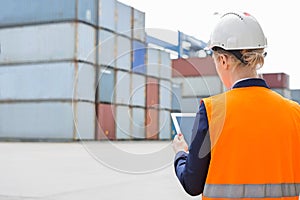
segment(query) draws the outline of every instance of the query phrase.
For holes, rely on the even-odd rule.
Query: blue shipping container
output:
[[[13,26],[19,26],[27,24],[34,24],[54,22],[67,21],[82,21],[96,26],[97,20],[97,0],[1,0],[0,11],[0,27]]]
[[[98,80],[98,84],[97,88],[98,92],[97,102],[105,102],[109,103],[114,102],[114,98],[115,80],[115,75],[114,70],[108,68],[104,68],[104,67],[100,69],[100,71]]]
[[[133,54],[132,67],[132,71],[138,73],[146,74],[145,56],[146,54],[146,44],[137,41],[133,41]]]

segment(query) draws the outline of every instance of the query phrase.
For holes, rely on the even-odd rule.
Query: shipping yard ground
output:
[[[121,199],[136,200],[153,200],[168,199],[172,200],[195,199],[202,199],[199,197],[191,197],[184,192],[175,176],[172,163],[174,155],[170,141],[125,141],[121,142],[67,142],[63,143],[49,142],[0,142],[0,200],[18,200],[22,199],[29,200],[115,200]]]

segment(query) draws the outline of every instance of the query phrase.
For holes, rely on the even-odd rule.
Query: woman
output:
[[[258,198],[271,199],[298,199],[300,191],[300,106],[296,103],[281,96],[271,90],[263,79],[259,78],[257,70],[263,66],[265,54],[264,50],[267,46],[267,41],[261,27],[255,18],[248,13],[232,12],[223,15],[212,32],[209,46],[213,52],[213,57],[219,77],[229,90],[222,94],[206,98],[201,101],[193,129],[193,141],[188,148],[182,134],[178,134],[173,141],[173,147],[176,154],[174,165],[176,174],[181,184],[187,193],[194,196],[203,193],[203,199],[227,199],[246,198],[254,199]]]

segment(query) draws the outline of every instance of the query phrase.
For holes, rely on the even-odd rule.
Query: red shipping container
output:
[[[262,74],[263,79],[264,79],[271,89],[272,88],[289,88],[289,75],[288,75],[284,73],[264,73],[266,74]]]
[[[96,140],[114,140],[116,139],[115,128],[115,106],[110,104],[97,104],[97,127]]]
[[[183,77],[202,76],[213,76],[218,75],[215,66],[212,56],[208,56],[203,58],[193,57],[185,59],[183,58],[177,59],[173,59],[172,62],[172,76],[175,77]]]
[[[153,108],[158,108],[159,100],[159,84],[158,79],[154,78],[152,78],[148,77],[146,83],[146,107],[148,108],[152,107]]]
[[[158,139],[159,126],[158,115],[158,111],[159,110],[155,109],[148,108],[146,111],[146,137],[147,139],[156,140]]]

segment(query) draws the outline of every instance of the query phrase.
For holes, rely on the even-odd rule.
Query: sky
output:
[[[254,16],[260,24],[267,38],[268,43],[267,54],[263,68],[259,70],[259,73],[285,73],[289,75],[290,79],[290,89],[300,89],[300,70],[300,63],[296,62],[299,55],[298,50],[300,46],[300,31],[298,27],[299,21],[298,10],[298,5],[296,0],[275,1],[253,0],[209,0],[205,1],[199,0],[185,0],[187,1],[171,0],[117,0],[144,12],[145,12],[146,29],[160,29],[175,32],[179,31],[192,36],[205,42],[209,40],[210,33],[219,17],[213,13],[225,13],[229,11],[242,11],[247,12]]]

